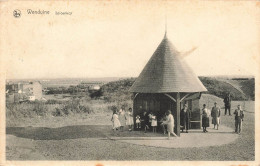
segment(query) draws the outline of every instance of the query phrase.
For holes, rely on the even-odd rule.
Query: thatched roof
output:
[[[192,70],[186,63],[183,58],[180,57],[180,54],[171,43],[167,38],[166,34],[164,38],[152,56],[135,82],[130,89],[131,92],[146,93],[159,93],[182,92],[198,92],[207,91],[207,90]]]

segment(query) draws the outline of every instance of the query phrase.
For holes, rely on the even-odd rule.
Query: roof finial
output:
[[[165,36],[164,36],[166,39],[167,35],[167,14],[165,14]]]

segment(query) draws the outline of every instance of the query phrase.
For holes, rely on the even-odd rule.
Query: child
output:
[[[151,125],[153,129],[153,132],[156,133],[157,123],[157,117],[156,116],[152,114],[152,121]]]
[[[132,127],[133,123],[133,117],[132,108],[129,108],[128,112],[126,114],[126,120],[127,118],[126,124],[128,125],[129,131],[133,131],[132,130],[133,125]]]
[[[118,129],[121,125],[119,120],[118,119],[117,111],[115,111],[117,110],[113,111],[113,115],[111,119],[111,121],[113,122],[113,126],[112,124],[113,127],[114,132],[115,130],[119,130]]]
[[[166,131],[167,125],[166,120],[167,120],[166,116],[166,112],[161,118],[159,122],[160,122],[160,125],[165,136],[167,129]]]
[[[137,128],[141,129],[141,125],[140,116],[138,114],[136,117],[136,128]]]

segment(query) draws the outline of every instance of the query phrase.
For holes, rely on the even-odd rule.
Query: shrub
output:
[[[93,112],[93,110],[90,106],[86,105],[80,105],[79,107],[82,112],[87,113],[89,114]]]
[[[31,104],[33,108],[33,113],[34,111],[36,115],[41,116],[45,116],[47,112],[47,107],[44,103],[38,102],[34,103],[31,103]]]
[[[62,104],[63,102],[63,101],[52,99],[47,100],[45,103],[48,104]]]
[[[116,105],[111,105],[113,106],[108,106],[108,109],[114,112],[115,111],[119,110],[118,109]]]
[[[55,111],[53,112],[52,113],[53,116],[62,116],[63,115],[61,110],[59,109],[61,108],[55,108]]]

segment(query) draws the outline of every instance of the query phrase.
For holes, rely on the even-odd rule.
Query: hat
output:
[[[214,102],[214,104],[217,104],[217,102]]]

